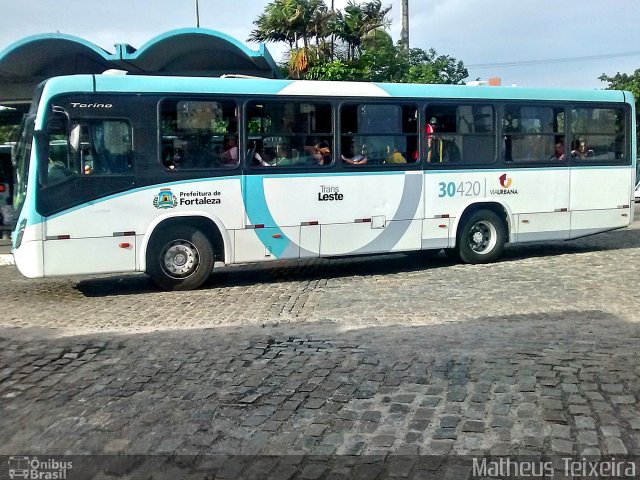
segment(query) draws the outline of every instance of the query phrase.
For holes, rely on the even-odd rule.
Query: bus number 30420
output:
[[[481,192],[481,183],[478,181],[468,181],[459,183],[451,182],[439,182],[439,192],[438,197],[452,197],[459,196],[464,197],[479,196]]]

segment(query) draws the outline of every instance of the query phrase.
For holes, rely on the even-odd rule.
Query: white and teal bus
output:
[[[19,215],[13,238],[13,254],[21,274],[31,277],[141,271],[149,274],[160,287],[177,290],[197,288],[209,277],[216,262],[230,264],[287,259],[443,249],[467,263],[489,263],[499,258],[505,243],[571,239],[628,226],[632,220],[636,161],[634,98],[627,92],[456,86],[297,81],[252,79],[84,75],[53,78],[39,86],[16,152],[17,180],[14,203]]]

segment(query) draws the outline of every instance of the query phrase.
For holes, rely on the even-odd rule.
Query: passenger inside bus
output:
[[[554,150],[555,149],[554,153],[551,157],[550,160],[564,161],[565,159],[565,155],[564,144],[563,140],[559,139],[555,142]]]
[[[305,152],[309,153],[313,160],[313,164],[322,165],[329,165],[331,162],[331,153],[328,142],[324,141],[320,141],[314,145],[304,147]]]
[[[387,157],[385,160],[384,164],[403,164],[407,163],[406,159],[398,149],[394,147],[393,152],[389,146],[387,146]]]
[[[585,159],[596,156],[594,150],[588,148],[585,140],[579,137],[574,143],[574,148],[571,153],[577,159]]]
[[[225,166],[235,166],[238,161],[238,149],[236,140],[236,136],[230,135],[225,137],[224,148],[223,152],[221,156]]]
[[[349,150],[350,156],[341,155],[341,160],[345,163],[353,165],[360,165],[367,164],[368,160],[366,146],[365,144],[362,145],[361,150],[361,154],[355,154],[353,144],[351,144],[351,148]]]
[[[433,153],[434,149],[434,136],[435,130],[437,123],[436,117],[431,117],[429,121],[425,127],[425,131],[427,138],[427,162],[430,163],[432,162]]]
[[[284,143],[279,143],[276,148],[276,157],[274,165],[277,166],[290,166],[294,164],[294,160],[298,159],[293,156],[298,152],[296,151],[290,150],[288,145]]]

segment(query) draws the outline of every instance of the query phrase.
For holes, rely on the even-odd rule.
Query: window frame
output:
[[[486,168],[497,165],[500,156],[499,128],[498,120],[502,118],[500,115],[500,103],[494,100],[474,99],[460,98],[462,99],[440,99],[425,102],[422,109],[423,120],[422,124],[425,125],[428,120],[427,115],[427,109],[436,106],[442,106],[455,107],[457,116],[457,108],[461,106],[487,106],[491,107],[493,111],[492,128],[492,133],[485,136],[489,137],[493,137],[494,157],[491,161],[470,163],[460,162],[426,162],[426,151],[428,143],[428,136],[424,128],[420,133],[423,143],[421,153],[424,149],[424,168],[429,170],[470,169],[477,169]],[[482,136],[479,134],[468,134],[456,133],[455,135],[465,136],[463,135]]]
[[[243,107],[243,98],[236,95],[222,94],[218,95],[214,94],[186,94],[172,94],[163,96],[157,99],[156,108],[157,115],[156,120],[156,162],[160,167],[164,173],[172,176],[177,174],[186,175],[192,174],[199,178],[203,175],[196,175],[207,172],[236,172],[243,167],[243,161],[241,127],[243,120],[240,113]],[[205,102],[216,102],[220,103],[229,102],[235,104],[237,130],[235,134],[237,139],[238,155],[238,160],[235,165],[222,166],[200,166],[193,168],[180,168],[172,169],[165,166],[163,159],[162,134],[162,106],[164,102],[176,102],[176,112],[177,110],[177,104],[182,101]]]
[[[566,107],[569,121],[571,121],[574,109],[610,109],[614,110],[618,109],[622,111],[624,115],[624,130],[622,133],[624,139],[623,146],[623,158],[610,160],[599,159],[593,160],[582,160],[571,154],[571,147],[567,150],[570,156],[569,163],[571,167],[580,168],[582,167],[587,168],[594,166],[631,166],[633,153],[632,148],[631,127],[632,129],[631,108],[627,103],[595,102],[568,102]],[[567,140],[574,141],[573,133],[569,125],[566,132]]]
[[[121,122],[127,125],[129,130],[130,142],[131,167],[128,172],[106,173],[95,172],[87,173],[81,169],[85,168],[82,162],[82,144],[77,152],[71,152],[69,145],[69,139],[66,140],[66,148],[67,162],[72,159],[74,164],[78,163],[79,171],[70,173],[66,178],[54,183],[43,184],[41,175],[45,168],[43,165],[40,165],[40,171],[38,175],[38,184],[40,189],[56,188],[70,180],[76,178],[84,178],[88,177],[97,178],[130,178],[135,177],[136,164],[135,135],[134,124],[130,118],[119,116],[101,116],[91,117],[84,116],[80,117],[72,117],[72,123],[79,124],[81,128],[93,123],[106,122]],[[42,146],[43,150],[39,154],[40,158],[45,158],[44,152],[44,147],[46,147],[46,159],[51,158],[51,141],[48,127],[50,119],[47,119],[46,124],[47,128],[39,133],[42,142],[47,142]]]
[[[144,152],[141,156],[138,143],[141,137],[139,130],[139,120],[126,109],[121,109],[125,111],[93,112],[84,112],[70,116],[71,123],[87,124],[93,122],[118,121],[126,123],[130,129],[131,151],[131,168],[121,173],[99,174],[86,174],[82,172],[73,173],[61,181],[54,184],[46,185],[41,183],[42,168],[48,168],[49,136],[46,126],[50,120],[48,114],[44,119],[45,129],[34,131],[38,160],[38,173],[36,203],[35,207],[37,212],[44,217],[49,217],[67,209],[115,194],[132,190],[139,177],[140,159],[144,157]],[[71,95],[54,97],[48,105],[59,104],[66,105],[70,100]],[[90,101],[95,101],[92,97]]]
[[[136,165],[135,152],[136,154],[135,145],[135,131],[133,123],[131,119],[125,118],[103,117],[90,119],[85,117],[81,120],[89,120],[90,122],[97,121],[105,122],[110,121],[120,121],[125,123],[129,126],[130,144],[131,148],[130,152],[131,156],[131,164],[130,173],[96,173],[95,170],[89,174],[81,171],[78,175],[81,177],[90,175],[96,177],[129,177],[135,174]],[[79,122],[82,126],[82,122]]]
[[[423,162],[421,152],[423,140],[420,131],[422,111],[425,104],[424,100],[420,98],[413,99],[407,99],[401,98],[389,100],[365,97],[362,98],[354,97],[355,98],[343,99],[336,105],[335,109],[338,125],[335,137],[337,145],[337,152],[342,152],[342,111],[345,106],[354,105],[372,105],[395,106],[403,107],[408,106],[414,107],[417,113],[415,133],[407,133],[401,132],[397,134],[390,135],[380,134],[359,134],[361,133],[349,134],[353,137],[362,136],[374,136],[405,137],[416,136],[416,145],[418,156],[417,161],[403,163],[377,164],[361,164],[355,165],[336,160],[335,164],[348,171],[359,170],[380,170],[384,171],[395,170],[422,170],[422,166]]]
[[[570,154],[567,142],[568,138],[568,127],[567,122],[569,111],[568,103],[564,101],[530,100],[519,100],[505,100],[500,102],[499,107],[499,135],[497,135],[498,143],[498,155],[503,165],[510,168],[548,167],[546,166],[565,167],[569,166],[570,158]],[[517,161],[506,161],[506,155],[505,144],[504,140],[506,136],[504,125],[505,111],[507,106],[560,109],[564,112],[565,120],[565,129],[564,133],[553,132],[540,134],[543,136],[548,137],[554,136],[554,148],[555,146],[555,137],[562,136],[565,149],[565,160],[553,160],[549,158],[539,160]]]
[[[335,158],[336,146],[336,112],[337,108],[335,100],[331,98],[300,96],[285,96],[271,95],[255,96],[237,97],[239,102],[242,98],[241,118],[238,124],[242,139],[240,156],[243,169],[247,174],[280,173],[302,173],[306,171],[317,172],[323,172],[334,168],[338,163]],[[267,104],[279,104],[283,105],[288,103],[307,104],[321,104],[329,107],[331,116],[330,121],[332,132],[323,132],[318,136],[330,136],[331,163],[322,165],[315,164],[283,165],[275,165],[269,166],[255,165],[249,157],[250,141],[251,136],[248,130],[249,119],[248,114],[249,108],[259,102]],[[314,134],[293,133],[292,137],[314,136]],[[271,135],[261,134],[263,140],[269,136],[276,137],[280,134],[276,132]]]

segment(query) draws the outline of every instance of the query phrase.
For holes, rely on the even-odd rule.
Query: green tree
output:
[[[297,39],[293,26],[297,18],[297,11],[290,1],[282,0],[276,0],[266,6],[264,10],[253,23],[256,27],[250,34],[247,40],[258,42],[287,42],[291,50],[294,46]]]
[[[362,4],[358,4],[353,0],[349,0],[349,4],[345,7],[344,12],[337,12],[336,37],[343,41],[347,46],[347,60],[353,60],[362,53],[362,43],[377,30],[389,28],[390,22],[386,17],[391,7],[382,7],[380,0],[373,0]]]
[[[388,43],[387,44],[379,42],[374,46],[365,50],[359,62],[364,73],[364,79],[373,81],[399,83],[462,84],[469,73],[461,61],[446,55],[439,55],[433,48],[427,51],[418,48],[406,49],[405,45],[401,42],[395,45]]]
[[[633,74],[619,73],[611,77],[603,73],[598,79],[608,83],[606,89],[615,90],[626,90],[630,92],[634,95],[636,111],[636,124],[640,123],[640,69],[636,69]],[[637,146],[638,154],[640,154],[640,131],[637,131]]]
[[[284,67],[290,77],[323,80],[357,80],[384,82],[427,83],[441,83],[460,84],[467,75],[463,63],[447,55],[438,55],[435,50],[409,49],[402,43],[394,45],[388,30],[390,23],[387,17],[391,7],[383,7],[380,0],[372,0],[358,4],[355,0],[350,0],[344,11],[329,10],[323,0],[272,0],[254,22],[255,27],[248,40],[263,42],[285,42],[289,44],[288,58]],[[337,39],[335,46],[332,39]]]
[[[305,78],[311,80],[347,81],[353,81],[362,80],[363,74],[361,70],[356,67],[339,60],[334,60],[336,61],[321,63],[310,68],[309,68],[305,75]]]
[[[468,71],[464,66],[463,62],[447,55],[438,55],[434,48],[427,51],[417,48],[409,49],[408,58],[408,67],[400,81],[406,83],[460,84],[464,84],[464,79],[468,76]]]
[[[331,14],[323,0],[275,0],[266,6],[264,10],[253,23],[256,27],[251,33],[247,40],[261,42],[287,42],[289,46],[288,72],[292,77],[297,78],[309,67],[310,63],[327,55],[328,49],[326,40],[332,32],[329,28]]]
[[[625,73],[618,73],[612,77],[608,76],[603,73],[598,79],[609,84],[606,88],[607,89],[626,90],[631,92],[634,96],[637,102],[640,98],[640,69],[636,69],[634,73],[630,75]]]

